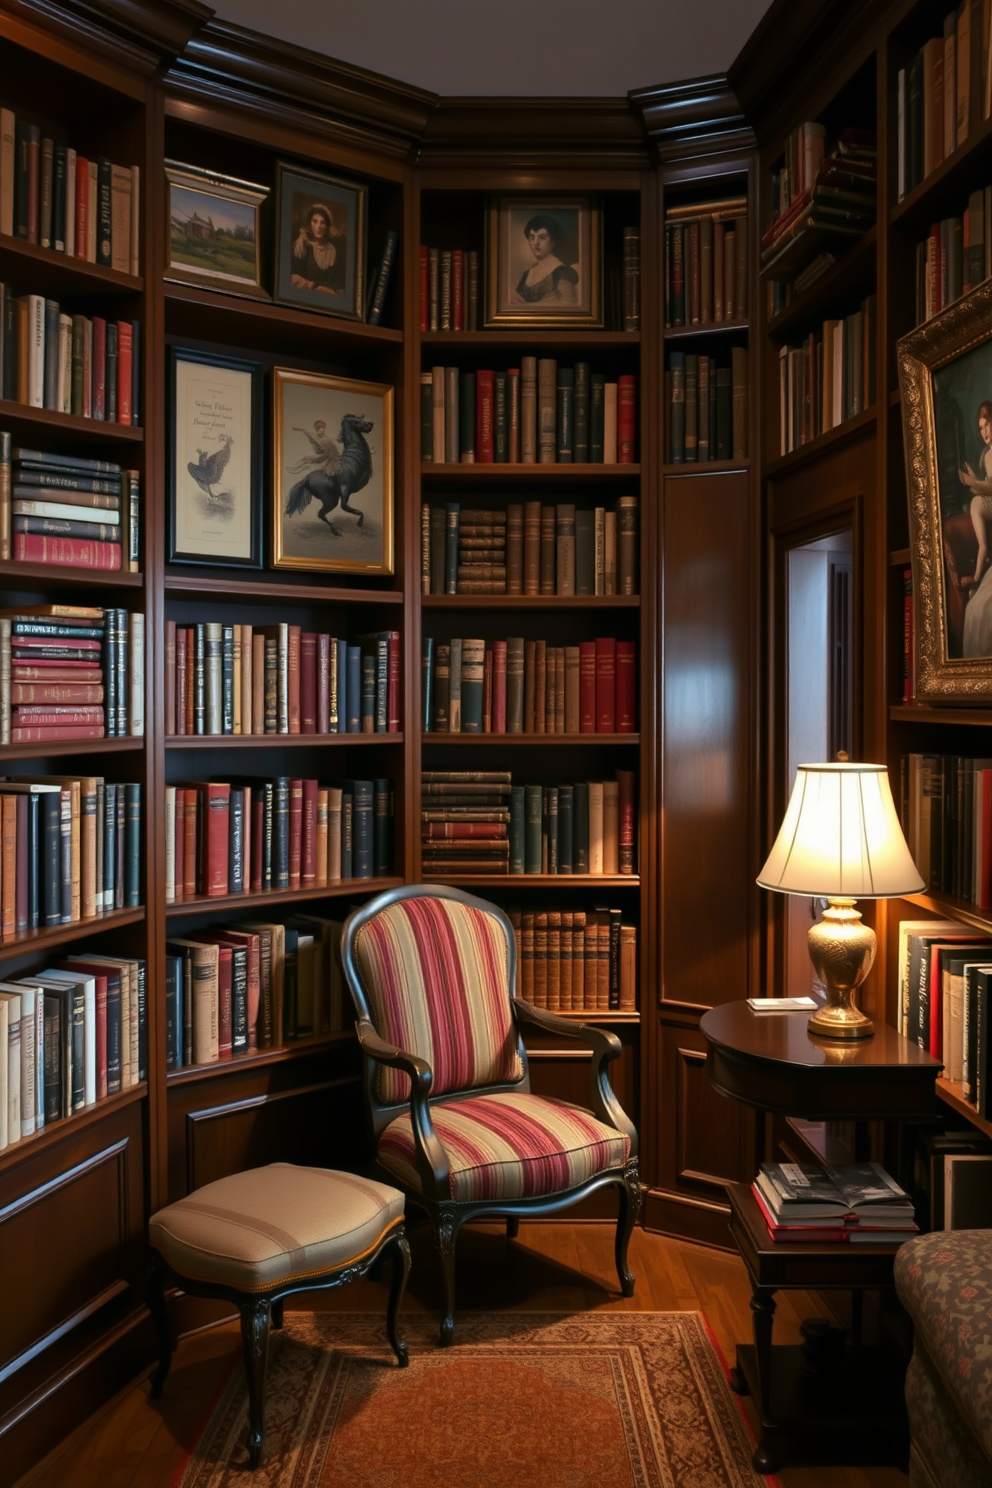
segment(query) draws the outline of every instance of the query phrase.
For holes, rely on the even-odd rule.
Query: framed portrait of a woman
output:
[[[279,162],[277,169],[275,299],[279,303],[352,320],[364,319],[367,190],[364,186]]]
[[[587,194],[548,193],[519,195],[502,194],[489,199],[487,211],[486,300],[486,327],[495,328],[528,325],[537,327],[602,328],[602,295],[601,212],[598,199]]]

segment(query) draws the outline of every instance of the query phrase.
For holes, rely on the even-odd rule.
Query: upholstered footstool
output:
[[[151,1249],[148,1300],[160,1341],[160,1361],[152,1380],[152,1398],[159,1396],[171,1365],[172,1345],[164,1289],[169,1278],[190,1295],[226,1299],[239,1307],[249,1398],[248,1452],[252,1469],[260,1462],[264,1428],[264,1391],[270,1316],[276,1328],[282,1325],[283,1299],[291,1293],[340,1285],[364,1275],[383,1252],[391,1251],[392,1269],[386,1332],[401,1367],[408,1363],[407,1347],[397,1333],[397,1314],[409,1274],[410,1254],[404,1227],[404,1196],[384,1183],[337,1171],[279,1163],[242,1172],[207,1185],[152,1215],[148,1228]]]

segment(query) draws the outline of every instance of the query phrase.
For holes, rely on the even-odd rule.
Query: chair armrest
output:
[[[630,1141],[630,1157],[637,1155],[637,1131],[618,1102],[609,1078],[607,1065],[619,1057],[622,1047],[619,1038],[611,1032],[583,1023],[563,1019],[518,997],[513,997],[511,1003],[518,1024],[528,1025],[559,1037],[584,1044],[592,1050],[592,1108],[601,1121],[626,1135]]]
[[[370,1020],[363,1018],[356,1021],[356,1030],[361,1050],[379,1064],[403,1070],[411,1078],[410,1113],[417,1169],[425,1192],[439,1198],[450,1197],[450,1168],[449,1161],[432,1122],[428,1097],[432,1086],[433,1074],[427,1062],[418,1056],[402,1050],[381,1039]]]

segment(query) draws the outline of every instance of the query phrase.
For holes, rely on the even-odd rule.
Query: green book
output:
[[[435,668],[435,643],[432,637],[424,636],[422,643],[422,726],[425,733],[431,731],[434,706]]]
[[[449,728],[450,732],[461,732],[463,728],[462,715],[462,683],[463,643],[462,638],[452,638],[450,645],[450,694],[449,713],[450,717]]]
[[[578,508],[575,513],[575,595],[594,596],[595,591],[595,510]]]
[[[577,362],[574,371],[573,424],[573,457],[576,464],[589,462],[590,368],[588,362]]]
[[[574,378],[573,369],[559,366],[557,374],[557,436],[556,457],[558,463],[572,463],[573,457]]]
[[[462,673],[461,680],[462,732],[477,734],[482,733],[485,653],[485,643],[483,639],[467,638],[462,641]]]
[[[512,786],[510,792],[509,857],[509,874],[523,874],[525,870],[525,832],[526,810],[526,788],[522,786]]]
[[[525,873],[538,875],[541,871],[542,852],[543,788],[539,785],[525,785],[524,869]],[[511,791],[511,813],[512,811],[512,789]]]
[[[589,461],[593,463],[603,463],[604,457],[605,387],[605,374],[594,373],[590,374],[589,420]]]

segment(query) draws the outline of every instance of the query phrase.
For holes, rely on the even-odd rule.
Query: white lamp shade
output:
[[[919,891],[924,885],[904,838],[893,802],[885,766],[845,762],[798,766],[795,785],[780,831],[757,881],[764,888],[801,895],[881,899]]]

